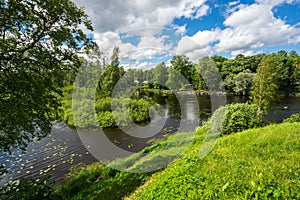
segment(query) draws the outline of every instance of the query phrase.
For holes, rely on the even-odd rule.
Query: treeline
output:
[[[282,50],[276,53],[270,54],[259,54],[251,56],[245,56],[241,54],[237,56],[233,59],[229,59],[225,57],[216,55],[211,57],[206,57],[200,58],[198,63],[192,63],[186,55],[175,55],[171,61],[171,65],[167,67],[165,63],[158,64],[155,68],[149,70],[133,69],[126,70],[127,78],[131,80],[132,85],[139,84],[143,84],[149,88],[163,88],[162,86],[150,83],[157,82],[164,83],[170,89],[175,88],[176,84],[182,84],[179,82],[173,81],[174,73],[173,69],[181,74],[185,77],[195,90],[209,90],[200,72],[202,67],[205,65],[215,65],[219,71],[223,81],[227,93],[233,93],[237,95],[250,95],[251,86],[253,85],[254,78],[257,74],[259,66],[261,69],[263,65],[267,64],[262,62],[264,57],[273,57],[270,61],[272,66],[272,73],[276,76],[274,81],[279,87],[278,89],[282,94],[287,95],[300,91],[299,83],[300,75],[300,58],[296,51],[287,52]],[[183,90],[185,85],[180,85]]]
[[[116,47],[113,51],[111,58],[107,59],[99,49],[95,49],[83,63],[75,84],[75,88],[70,86],[65,88],[65,97],[63,101],[64,114],[63,119],[71,125],[75,124],[72,117],[74,113],[82,116],[89,108],[95,102],[94,106],[96,110],[97,120],[102,127],[111,127],[119,125],[114,119],[111,103],[114,102],[122,108],[117,115],[121,124],[126,125],[131,124],[125,120],[129,117],[124,114],[128,107],[129,112],[134,122],[140,122],[149,119],[148,110],[155,103],[149,99],[141,99],[137,96],[128,95],[130,90],[133,92],[138,88],[148,89],[171,90],[188,90],[193,89],[198,91],[209,92],[213,89],[217,92],[224,91],[228,94],[243,95],[245,96],[250,95],[252,102],[256,104],[263,110],[267,110],[275,102],[280,100],[284,96],[300,92],[300,57],[294,50],[288,53],[285,51],[269,54],[260,54],[249,56],[239,55],[232,59],[221,56],[203,57],[196,63],[191,62],[187,56],[183,55],[177,55],[172,58],[169,67],[163,62],[149,70],[136,69],[131,68],[126,71],[120,66],[119,57],[120,50]],[[93,124],[94,117],[90,118],[82,117],[77,125],[84,127]],[[74,90],[80,92],[80,98],[74,99]],[[74,104],[78,109],[74,110]],[[73,103],[72,100],[72,90],[73,92]],[[86,112],[86,116],[91,115]],[[127,94],[125,97],[121,94]],[[116,100],[112,101],[115,96]]]

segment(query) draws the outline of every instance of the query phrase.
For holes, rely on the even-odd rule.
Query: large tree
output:
[[[225,80],[225,84],[229,90],[234,92],[237,95],[242,95],[244,96],[249,95],[253,80],[254,76],[255,78],[255,73],[251,73],[251,71],[247,69],[248,70],[243,71],[231,78]]]
[[[279,92],[279,87],[278,74],[276,70],[276,58],[274,54],[270,54],[272,55],[265,55],[259,65],[257,71],[257,73],[253,80],[253,83],[250,94],[251,94],[251,98],[252,102],[258,104],[261,109],[264,110],[268,110],[272,104],[276,102],[277,101],[279,101],[281,96]]]
[[[102,73],[101,79],[99,83],[99,90],[100,98],[103,97],[107,97],[111,96],[115,87],[121,76],[122,74],[123,76],[123,71],[121,74],[121,68],[119,68],[119,55],[120,51],[118,47],[114,47],[110,62],[106,67],[103,74]]]
[[[201,89],[207,89],[211,92],[219,92],[223,91],[223,87],[224,87],[223,83],[221,80],[220,72],[219,72],[213,59],[212,59],[208,57],[204,57],[200,58],[198,63],[196,66],[196,73],[198,74],[199,78],[198,88]]]
[[[163,62],[159,64],[153,69],[152,74],[153,72],[153,82],[156,88],[163,88],[163,86],[165,86],[168,79],[168,71],[166,66],[164,62]]]
[[[40,138],[45,136],[51,131],[51,121],[55,118],[59,105],[58,100],[61,84],[65,78],[64,74],[74,73],[81,63],[78,55],[78,51],[91,44],[91,39],[80,29],[83,27],[88,30],[93,30],[87,15],[70,0],[1,0],[0,5],[0,106],[0,148],[8,150],[12,147],[18,147],[25,148],[28,143],[35,138]]]
[[[184,76],[191,84],[192,82],[192,73],[193,69],[192,68],[193,66],[191,62],[190,62],[188,57],[184,55],[177,55],[173,57],[171,61],[170,61],[174,69]]]

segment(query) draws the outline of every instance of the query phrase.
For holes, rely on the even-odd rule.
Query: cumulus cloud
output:
[[[218,53],[231,53],[231,55],[236,55],[240,53],[247,55],[251,55],[260,48],[276,45],[287,44],[294,44],[300,42],[300,26],[287,24],[285,21],[274,16],[273,9],[283,3],[300,3],[300,0],[256,0],[256,2],[251,4],[242,4],[240,0],[232,1],[227,4],[227,12],[223,23],[224,28],[216,28],[208,30],[200,30],[191,36],[185,36],[188,26],[184,25],[179,26],[172,23],[175,18],[179,18],[200,19],[204,16],[209,14],[211,9],[207,4],[207,0],[183,0],[179,1],[169,0],[153,0],[149,1],[133,0],[73,0],[79,5],[84,6],[92,21],[95,29],[94,38],[104,52],[112,52],[113,46],[119,46],[121,51],[121,59],[130,62],[138,61],[136,67],[142,67],[143,60],[154,58],[167,52],[175,52],[179,54],[185,54],[193,60],[197,59],[201,56],[205,56]],[[162,34],[162,28],[171,27],[175,36],[180,38],[176,45],[169,44],[165,41],[171,40],[169,36]],[[139,37],[135,44],[128,42],[124,42],[124,37]]]
[[[240,53],[247,55],[252,55],[254,50],[262,47],[279,45],[284,44],[291,44],[298,43],[300,38],[300,29],[296,26],[289,25],[284,21],[275,17],[272,11],[273,8],[278,5],[285,2],[284,0],[259,0],[255,3],[250,5],[237,4],[238,2],[231,3],[231,5],[237,5],[237,6],[228,10],[228,15],[223,24],[225,27],[223,30],[217,29],[201,31],[190,37],[184,37],[178,42],[177,50],[183,53],[188,53],[190,54],[196,51],[197,49],[208,54],[212,52],[217,53],[230,53],[233,55]],[[208,51],[209,48],[212,51]]]
[[[111,31],[126,31],[137,28],[146,27],[162,27],[171,23],[174,18],[184,17],[193,19],[202,17],[208,13],[209,7],[205,4],[206,0],[183,0],[179,1],[169,0],[153,0],[149,1],[133,0],[113,0],[115,1],[107,0],[74,0],[77,5],[84,6],[92,21],[96,32],[100,32],[101,33]]]
[[[172,25],[172,21],[176,18],[185,17],[185,18],[196,19],[200,18],[208,14],[210,8],[205,4],[207,0],[180,0],[182,1],[166,0],[163,1],[159,0],[144,1],[138,0],[87,0],[73,0],[78,5],[84,7],[87,14],[89,15],[95,29],[94,37],[103,52],[112,52],[113,46],[119,46],[121,53],[120,58],[121,60],[132,61],[155,58],[154,57],[161,54],[166,51],[171,51],[172,45],[166,43],[168,36],[164,35],[156,36],[161,32],[164,27],[168,26],[174,28],[174,33],[180,36],[185,34],[186,30],[186,26],[177,26]],[[138,36],[141,38],[136,46],[128,42],[126,43],[122,42],[122,38],[120,37],[120,33],[124,33],[125,37],[134,36]]]
[[[265,3],[265,0],[263,4],[258,3],[241,7],[239,10],[231,14],[224,22],[224,24],[227,28],[221,32],[219,38],[220,42],[216,46],[216,51],[218,52],[235,51],[243,49],[252,50],[260,47],[292,43],[294,42],[293,38],[300,34],[300,30],[299,29],[288,24],[284,21],[280,19],[275,18],[270,5]],[[273,4],[271,5],[275,6],[283,2],[279,0],[272,0]]]

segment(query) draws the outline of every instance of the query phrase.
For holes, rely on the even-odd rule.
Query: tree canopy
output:
[[[253,102],[254,103],[258,105],[262,110],[268,110],[272,104],[280,100],[279,85],[279,75],[275,69],[276,67],[276,59],[275,55],[265,55],[262,60],[258,67],[256,76],[254,77],[251,92],[251,98]]]
[[[82,9],[77,7],[71,0],[5,0],[7,1],[0,1],[0,86],[0,148],[7,150],[11,147],[26,147],[27,143],[36,138],[41,138],[51,131],[51,120],[58,114],[60,86],[66,82],[66,74],[75,72],[80,65],[80,60],[77,52],[87,46],[92,44],[91,39],[82,31],[81,26],[88,30],[92,30],[92,26],[87,16]]]

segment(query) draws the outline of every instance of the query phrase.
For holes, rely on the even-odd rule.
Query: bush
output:
[[[138,99],[140,100],[132,100],[130,103],[130,108],[129,112],[131,117],[133,121],[137,122],[141,122],[146,120],[149,119],[149,111],[152,104],[149,102],[143,99]]]
[[[110,127],[121,126],[125,127],[130,125],[130,117],[133,122],[141,122],[145,121],[149,119],[149,111],[151,106],[155,104],[153,100],[149,99],[140,99],[120,98],[116,98],[106,97],[95,102],[96,118],[102,128],[106,128]],[[96,126],[94,116],[91,116],[91,113],[94,113],[93,106],[92,108],[93,102],[91,99],[87,99],[74,101],[66,100],[62,100],[64,113],[63,119],[68,125],[73,126],[77,126],[82,128],[87,127],[91,127]],[[76,124],[73,116],[73,115],[76,116]],[[112,101],[115,108],[112,108]],[[114,114],[113,115],[112,110],[114,110]],[[129,111],[129,116],[127,115]]]
[[[223,126],[221,130],[221,134],[224,135],[228,135],[233,133],[240,132],[247,129],[260,127],[266,124],[266,120],[263,118],[263,114],[259,109],[258,105],[254,104],[236,103],[238,104],[230,104],[220,108],[216,110],[211,119],[211,121],[216,121],[220,123],[222,123],[219,121],[223,121]],[[224,118],[223,120],[218,119],[222,113],[226,112],[223,114]]]
[[[42,180],[36,179],[38,180],[30,179],[21,179],[17,181],[10,182],[1,187],[0,188],[0,195],[1,199],[12,200],[42,200],[40,199],[47,200],[58,200],[62,198],[59,195],[55,193],[55,189],[53,185],[54,184],[49,181],[49,177],[46,178]]]
[[[106,98],[96,103],[97,120],[103,128],[113,127],[118,125],[119,126],[125,127],[130,125],[130,117],[133,122],[142,122],[149,119],[149,111],[151,106],[154,105],[154,101],[142,99],[118,98],[120,99],[114,98],[115,99]],[[113,112],[111,110],[111,104],[112,100],[114,105]],[[129,117],[127,112],[127,111],[129,112]]]
[[[111,98],[109,97],[105,97],[107,98],[104,98],[100,100],[95,102],[95,109],[96,113],[104,112],[109,111],[111,111]]]
[[[106,128],[111,127],[117,126],[116,125],[112,112],[107,111],[105,112],[101,112],[97,114],[97,120],[102,128]]]
[[[300,122],[300,113],[296,113],[298,114],[293,114],[288,118],[283,121],[284,123],[288,123],[286,122],[291,123],[296,122]]]

